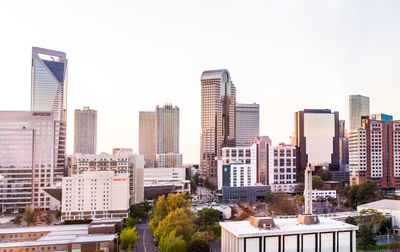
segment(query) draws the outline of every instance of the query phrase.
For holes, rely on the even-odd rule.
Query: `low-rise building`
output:
[[[238,252],[251,251],[263,251],[274,252],[283,251],[287,252],[310,251],[344,251],[349,252],[351,251],[356,252],[356,234],[357,226],[352,225],[326,218],[319,218],[319,223],[311,225],[301,224],[295,218],[275,219],[264,217],[258,218],[252,217],[251,221],[227,222],[221,222],[221,252],[227,252],[234,251]]]

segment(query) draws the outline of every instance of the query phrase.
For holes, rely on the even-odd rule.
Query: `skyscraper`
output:
[[[228,69],[204,71],[201,77],[201,121],[200,164],[200,168],[203,177],[207,177],[215,186],[217,182],[218,166],[216,158],[221,156],[223,147],[235,147],[236,141],[235,135],[236,133],[236,128],[235,124],[236,120],[235,110],[236,100],[236,89],[232,82]]]
[[[356,130],[361,127],[361,117],[364,116],[369,116],[370,114],[370,104],[369,97],[364,96],[360,95],[348,95],[345,99],[345,134],[347,138],[348,136],[352,130]]]
[[[179,122],[180,118],[179,113],[179,109],[177,106],[173,107],[172,104],[165,104],[163,107],[157,106],[155,110],[155,114],[156,118],[155,117],[156,129],[156,154],[175,153],[179,153]]]
[[[67,62],[66,53],[36,47],[32,47],[32,70],[31,77],[32,75],[31,86],[31,111],[49,111],[53,112],[55,120],[66,121],[67,97]]]
[[[295,119],[294,144],[296,146],[297,160],[297,169],[304,168],[311,164],[312,168],[325,166],[327,168],[334,171],[339,169],[339,112],[332,112],[328,109],[304,109],[306,110],[295,112]]]
[[[154,167],[155,163],[156,152],[155,143],[155,112],[151,111],[140,111],[139,114],[139,154],[144,155],[145,161],[145,168]]]
[[[60,135],[65,137],[65,127],[61,127],[60,122],[53,119],[53,112],[7,111],[0,111],[0,176],[3,180],[0,184],[0,203],[1,211],[23,210],[26,206],[32,204],[34,208],[48,209],[59,209],[60,202],[51,197],[45,190],[60,185],[64,174],[65,150],[65,139],[60,139]]]
[[[75,124],[74,133],[74,153],[89,154],[96,154],[97,146],[97,110],[93,110],[86,106],[82,110],[78,109],[75,110],[75,114],[74,126]]]
[[[259,135],[259,104],[254,103],[252,104],[243,104],[237,103],[236,106],[236,146],[238,147],[251,146],[253,142]]]

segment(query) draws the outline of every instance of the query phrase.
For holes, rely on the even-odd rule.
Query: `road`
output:
[[[139,239],[137,241],[133,251],[138,252],[156,252],[158,251],[158,247],[154,245],[153,238],[153,234],[151,230],[148,226],[148,218],[146,217],[142,219],[142,222],[136,225],[138,232]]]

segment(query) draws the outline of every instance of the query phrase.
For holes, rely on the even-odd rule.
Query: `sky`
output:
[[[385,113],[393,116],[395,120],[400,119],[400,26],[400,1],[345,1],[325,1],[207,0],[162,0],[147,1],[125,0],[68,1],[40,0],[0,1],[0,28],[2,53],[0,59],[0,110],[30,110],[31,70],[31,47],[39,47],[65,52],[68,59],[68,99],[67,154],[73,154],[73,128],[74,110],[87,106],[98,111],[98,153],[104,152],[111,153],[113,148],[131,148],[138,153],[139,111],[154,111],[155,107],[169,103],[180,108],[180,148],[184,163],[199,163],[200,149],[201,75],[204,70],[227,69],[236,88],[238,103],[260,103],[260,135],[269,136],[275,146],[282,142],[288,143],[294,127],[294,112],[305,109],[329,109],[339,112],[340,120],[345,118],[345,95],[358,94],[370,97],[370,113]]]

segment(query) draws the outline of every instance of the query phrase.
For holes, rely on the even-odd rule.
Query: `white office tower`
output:
[[[362,116],[369,116],[370,114],[370,101],[369,97],[364,96],[360,95],[348,95],[345,99],[345,134],[347,138],[351,131],[356,130],[361,127],[361,120]]]
[[[296,184],[297,186],[296,179],[296,148],[295,146],[282,143],[278,144],[280,145],[274,147],[274,151],[273,160],[274,162],[273,169],[269,169],[269,172],[273,174],[273,179],[271,184],[273,184],[272,189],[275,192],[294,193]]]
[[[74,153],[89,154],[96,154],[97,146],[97,110],[90,109],[87,105],[82,110],[78,109],[75,110],[74,131]]]
[[[128,171],[115,173],[114,171],[109,170],[105,171],[83,171],[70,177],[64,177],[62,185],[62,210],[61,221],[79,219],[97,219],[120,218],[127,218],[129,215],[130,202],[129,181],[129,175]]]
[[[100,153],[99,155],[85,154],[74,154],[71,156],[70,171],[70,175],[77,175],[87,171],[91,172],[102,171],[113,171],[116,176],[127,173],[129,174],[129,187],[130,197],[129,204],[136,204],[142,202],[144,198],[144,189],[143,176],[144,159],[143,155],[129,154],[124,154],[124,153],[112,155],[105,153]],[[97,175],[93,172],[93,176]]]
[[[252,104],[246,104],[236,103],[236,146],[250,146],[259,135],[259,104],[254,103]]]
[[[256,159],[257,161],[256,147],[254,144],[253,146],[243,147],[228,147],[222,148],[222,155],[218,163],[218,189],[221,190],[223,186],[236,187],[256,185],[257,180]],[[225,170],[229,165],[229,179],[224,179]]]

